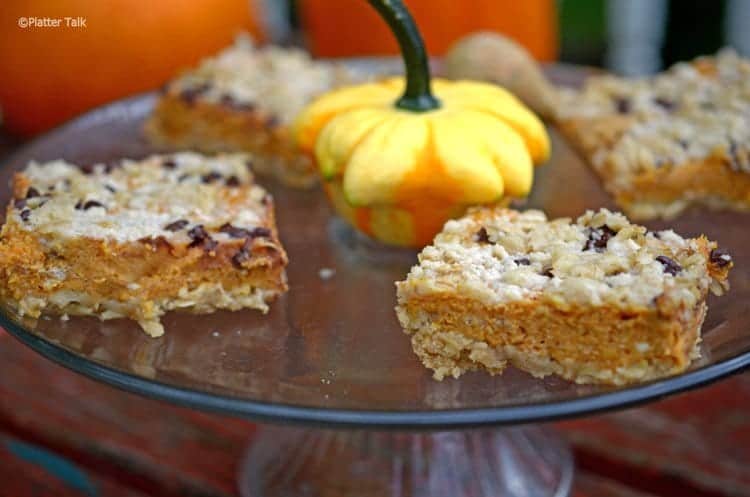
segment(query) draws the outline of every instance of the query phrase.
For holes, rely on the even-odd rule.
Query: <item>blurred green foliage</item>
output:
[[[606,15],[605,0],[560,0],[558,5],[560,47],[560,60],[567,62],[592,65],[601,65],[606,45]]]

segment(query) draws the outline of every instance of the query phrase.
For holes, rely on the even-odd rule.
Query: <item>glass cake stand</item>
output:
[[[267,316],[252,310],[198,316],[171,312],[163,320],[167,332],[161,339],[148,338],[135,323],[125,320],[102,321],[92,318],[27,320],[2,310],[0,324],[28,346],[57,363],[121,389],[199,409],[246,417],[264,423],[249,450],[238,478],[243,495],[251,496],[534,496],[568,495],[574,467],[570,451],[556,435],[534,423],[627,407],[697,387],[733,373],[750,364],[750,261],[748,217],[734,213],[690,213],[673,222],[674,229],[689,236],[704,233],[730,250],[736,260],[728,296],[710,299],[700,359],[683,375],[625,388],[577,385],[552,376],[541,381],[512,368],[499,376],[471,372],[458,380],[434,381],[413,355],[408,337],[400,329],[394,311],[396,281],[402,279],[416,259],[415,251],[384,248],[353,233],[333,215],[320,191],[295,191],[268,184],[276,200],[280,235],[289,253],[290,291],[273,305]],[[100,108],[28,144],[0,167],[0,205],[8,204],[10,176],[32,160],[67,159],[81,164],[154,153],[141,134],[142,121],[154,104],[154,95],[143,95]],[[553,131],[553,160],[538,170],[534,192],[526,205],[544,208],[550,216],[577,216],[587,208],[613,207],[591,172]]]

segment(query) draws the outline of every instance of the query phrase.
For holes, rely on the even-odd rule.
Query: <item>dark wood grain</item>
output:
[[[636,490],[615,480],[610,479],[599,476],[597,474],[579,470],[576,475],[572,495],[572,497],[657,497],[657,495]]]
[[[621,467],[627,467],[633,476],[633,484],[650,484],[661,488],[672,485],[677,481],[684,481],[707,494],[750,495],[750,374],[745,373],[705,388],[639,409],[628,410],[605,416],[595,417],[561,424],[580,453],[583,465],[595,470],[607,474],[607,465],[602,461],[617,462]],[[610,477],[619,469],[610,465]]]
[[[22,496],[49,497],[93,497],[97,496],[116,497],[142,497],[146,495],[127,485],[108,479],[94,469],[82,469],[76,466],[70,469],[68,463],[61,464],[58,456],[49,452],[44,448],[32,445],[12,437],[0,434],[0,495],[11,497]]]
[[[4,337],[0,341],[0,362],[3,366],[0,378],[0,431],[49,449],[84,467],[93,468],[102,475],[141,491],[166,496],[194,495],[199,496],[216,496],[233,495],[237,464],[254,430],[254,425],[244,421],[207,415],[123,393],[81,377],[49,362],[26,349],[3,332]]]
[[[5,334],[0,339],[0,433],[53,451],[112,485],[148,494],[214,496],[234,496],[237,465],[255,428],[250,422],[201,413],[121,392],[73,373],[47,361]],[[725,495],[750,496],[750,415],[750,375],[744,374],[701,390],[641,408],[557,425],[574,444],[580,469],[575,496],[614,496],[661,495],[702,496]],[[36,479],[34,471],[24,469],[24,478]],[[0,462],[9,456],[0,453]]]

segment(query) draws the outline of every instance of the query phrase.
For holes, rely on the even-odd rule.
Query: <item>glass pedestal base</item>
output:
[[[385,497],[563,497],[569,495],[574,468],[571,452],[563,441],[548,429],[537,426],[431,433],[414,433],[363,431],[338,431],[278,426],[261,426],[240,469],[239,486],[243,497]]]

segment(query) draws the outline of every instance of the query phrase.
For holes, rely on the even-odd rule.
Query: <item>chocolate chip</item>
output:
[[[586,242],[583,249],[584,251],[595,250],[598,252],[602,252],[606,249],[608,241],[618,233],[605,224],[598,228],[589,228],[588,240]]]
[[[208,238],[204,238],[206,239],[195,239],[188,244],[188,248],[193,248],[202,246]]]
[[[661,107],[668,112],[672,112],[675,109],[676,105],[673,101],[663,97],[657,97],[652,100],[657,106]]]
[[[732,263],[732,258],[730,254],[726,250],[719,248],[712,250],[710,254],[710,262],[714,264],[719,267],[725,267]]]
[[[112,193],[116,193],[117,190],[113,187],[110,185],[105,185],[105,188]]]
[[[494,244],[490,239],[487,231],[485,227],[481,227],[476,233],[475,235],[475,239],[478,243],[485,244]]]
[[[206,231],[203,225],[196,225],[188,231],[188,235],[193,241],[190,246],[194,246],[197,241],[198,244],[202,243],[205,239],[209,238],[209,235]]]
[[[243,228],[236,227],[228,223],[226,223],[219,228],[219,231],[228,235],[233,238],[245,238],[249,239],[263,237],[270,237],[272,233],[270,229],[265,227],[257,227],[251,230]]]
[[[239,251],[233,255],[231,260],[234,266],[239,269],[242,269],[242,264],[250,259],[250,253],[251,243],[248,239]]]
[[[270,229],[265,227],[255,227],[251,232],[251,237],[253,238],[270,237],[272,233]]]
[[[88,210],[95,207],[99,207],[106,208],[103,204],[97,201],[93,200],[90,200],[86,202],[82,205],[83,210]]]
[[[623,97],[614,97],[614,103],[615,107],[618,113],[622,114],[626,114],[630,112],[632,107],[630,99]]]
[[[213,239],[210,237],[203,241],[203,246],[202,244],[203,249],[207,252],[211,252],[218,246],[218,242]]]
[[[95,164],[84,164],[78,166],[80,171],[84,174],[86,175],[90,175],[94,173],[95,171]]]
[[[33,187],[29,187],[27,191],[26,196],[27,199],[37,197],[41,196],[40,195],[39,191],[35,188]]]
[[[181,230],[186,227],[189,223],[189,221],[185,219],[181,219],[168,224],[163,228],[168,231],[175,232]]]
[[[219,228],[219,231],[228,235],[233,238],[252,238],[253,234],[250,230],[242,228],[236,227],[228,223],[226,223]]]
[[[554,277],[553,271],[551,267],[545,269],[544,270],[541,274],[544,276],[551,278]]]
[[[218,242],[217,242],[211,238],[202,225],[197,225],[187,232],[192,241],[188,246],[190,248],[201,246],[207,252],[213,251],[218,246]]]
[[[182,182],[189,178],[190,176],[191,175],[186,173],[181,175],[177,178],[178,182]]]
[[[670,258],[666,256],[661,255],[656,257],[656,260],[662,264],[664,273],[670,274],[674,276],[678,273],[683,269],[679,263]]]
[[[200,96],[207,92],[211,87],[211,85],[207,83],[203,83],[192,87],[185,88],[181,91],[179,95],[182,100],[189,104],[194,103],[198,98]]]
[[[683,150],[687,150],[689,145],[689,144],[686,140],[682,139],[681,139],[677,141],[679,142],[678,143]]]
[[[230,107],[234,105],[236,101],[232,95],[226,93],[221,95],[219,100],[222,105]]]
[[[599,228],[602,232],[602,238],[607,237],[607,239],[616,236],[618,232],[614,230],[607,225],[605,224]]]
[[[236,187],[240,186],[240,181],[238,177],[234,175],[231,175],[225,182],[227,186],[232,187]]]
[[[243,248],[235,254],[233,256],[231,260],[233,264],[236,268],[241,269],[242,267],[242,263],[250,259],[249,253]]]
[[[244,111],[248,112],[254,110],[257,106],[251,102],[241,102],[236,99],[228,94],[223,94],[220,98],[220,103],[224,106],[237,111]]]
[[[728,148],[729,156],[728,160],[731,168],[735,170],[741,169],[747,162],[747,158],[746,154],[741,155],[739,148],[736,142],[732,138],[729,141],[729,150]]]
[[[280,120],[277,115],[272,115],[267,118],[265,123],[266,127],[273,128],[277,127],[281,124]]]
[[[31,214],[31,212],[27,207],[20,212],[20,216],[21,218],[24,222],[28,221],[29,218]]]
[[[529,266],[531,263],[531,261],[527,258],[518,258],[520,259],[515,259],[514,261],[517,265],[521,266],[521,265],[525,266]]]
[[[175,161],[171,159],[167,159],[162,163],[162,167],[166,169],[172,170],[176,168],[177,166],[176,162]]]
[[[90,200],[84,203],[83,201],[79,200],[75,205],[75,209],[80,210],[87,210],[95,207],[99,207],[106,208],[103,204],[99,202],[94,200]]]
[[[15,199],[13,203],[15,208],[17,209],[21,209],[25,207],[26,207],[27,203],[26,199]]]
[[[209,184],[223,177],[221,174],[216,171],[214,171],[202,176],[201,179],[203,183]]]

